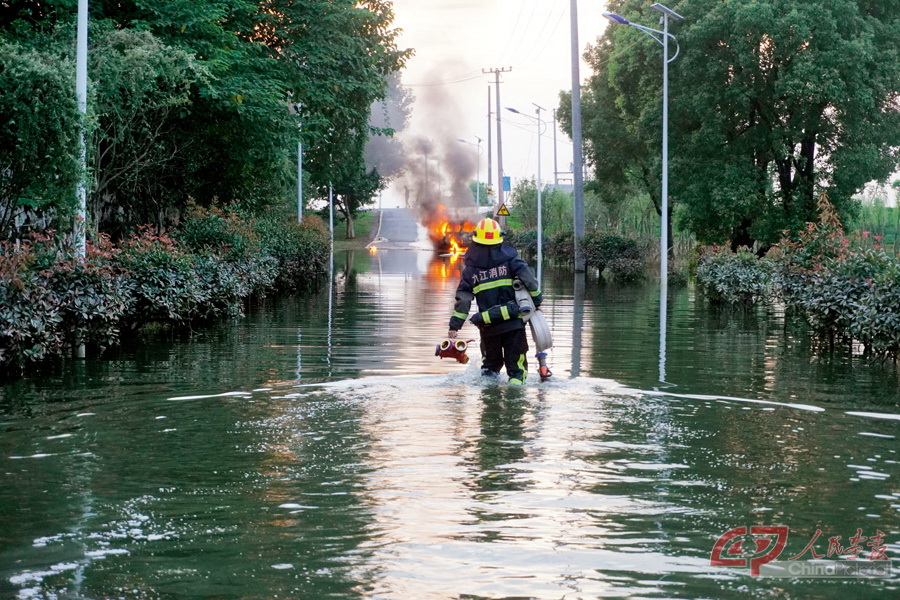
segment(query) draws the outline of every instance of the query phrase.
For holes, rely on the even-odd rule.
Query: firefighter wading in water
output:
[[[462,277],[457,289],[454,311],[449,324],[448,338],[454,339],[465,322],[473,298],[477,301],[478,311],[470,320],[481,330],[482,376],[497,376],[501,368],[505,365],[510,384],[523,385],[527,375],[527,358],[528,346],[524,321],[520,318],[513,285],[514,279],[519,278],[532,297],[536,309],[540,310],[542,296],[538,282],[532,270],[511,245],[504,243],[499,223],[492,219],[482,219],[476,226],[472,243],[465,256]]]

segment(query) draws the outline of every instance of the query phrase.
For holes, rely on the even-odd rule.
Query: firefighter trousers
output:
[[[529,349],[527,341],[526,329],[523,327],[491,336],[481,336],[481,348],[483,359],[482,369],[497,373],[505,366],[507,374],[511,383],[524,383],[527,375],[527,353]]]

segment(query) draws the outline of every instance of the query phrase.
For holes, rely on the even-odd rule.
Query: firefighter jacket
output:
[[[516,249],[509,244],[487,245],[473,243],[465,255],[462,277],[457,289],[454,311],[449,324],[450,330],[459,330],[465,322],[473,299],[477,301],[478,313],[471,319],[481,330],[483,335],[491,336],[515,329],[523,328],[525,324],[520,317],[513,286],[514,279],[520,279],[530,294],[536,307],[541,306],[542,296],[538,282],[532,270],[525,261],[518,257]]]

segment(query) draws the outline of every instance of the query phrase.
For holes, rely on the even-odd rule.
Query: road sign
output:
[[[510,212],[505,204],[501,204],[497,212],[498,217],[499,216],[510,216]]]

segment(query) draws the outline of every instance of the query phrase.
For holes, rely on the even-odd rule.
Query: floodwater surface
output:
[[[428,252],[397,251],[338,256],[334,284],[308,297],[271,300],[254,307],[245,319],[198,330],[185,341],[143,340],[106,357],[68,362],[55,375],[27,378],[0,388],[0,598],[440,599],[751,598],[900,598],[900,387],[894,363],[873,364],[850,349],[818,350],[778,311],[733,312],[710,307],[690,286],[668,290],[666,338],[660,343],[659,290],[652,285],[575,284],[574,274],[545,269],[545,315],[555,338],[549,357],[554,379],[542,385],[533,374],[523,388],[485,380],[479,374],[476,342],[468,366],[433,356],[450,316],[459,266]],[[777,539],[785,543],[776,559],[808,568],[814,556],[894,569],[882,577],[814,578],[754,576],[750,558],[768,555]],[[715,544],[728,531],[719,555],[733,564],[710,565]]]

